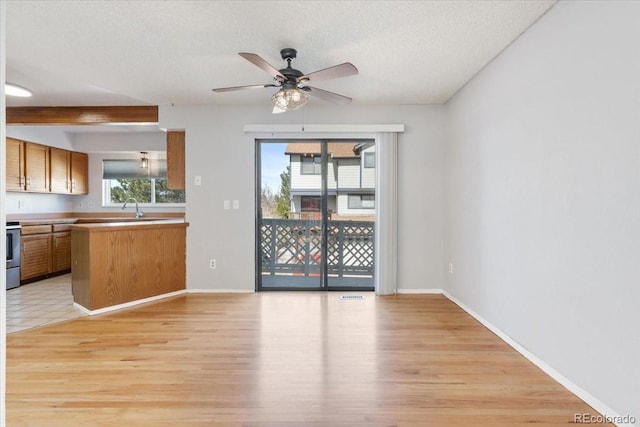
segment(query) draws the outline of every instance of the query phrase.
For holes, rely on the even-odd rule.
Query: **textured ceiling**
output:
[[[359,69],[360,75],[318,83],[317,87],[353,97],[355,104],[435,104],[445,102],[480,70],[551,7],[556,0],[458,1],[52,1],[27,1],[9,0],[7,4],[7,81],[33,89],[35,96],[29,99],[7,98],[8,105],[15,106],[170,104],[268,104],[273,89],[223,93],[212,93],[211,88],[273,82],[270,76],[238,55],[241,51],[257,53],[277,68],[285,66],[279,55],[280,48],[292,47],[299,51],[294,67],[306,73],[348,61]]]

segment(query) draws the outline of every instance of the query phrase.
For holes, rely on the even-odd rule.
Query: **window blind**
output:
[[[166,160],[162,159],[149,159],[149,168],[142,168],[141,165],[140,159],[112,159],[114,160],[105,159],[103,162],[103,179],[119,179],[142,178],[166,178]]]

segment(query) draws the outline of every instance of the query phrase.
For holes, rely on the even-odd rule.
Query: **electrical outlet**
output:
[[[87,205],[88,208],[94,208],[95,206],[95,202],[88,202]]]
[[[225,210],[229,210],[231,208],[231,204],[230,200],[224,200],[224,201],[223,205]]]
[[[202,184],[202,180],[201,176],[195,176],[194,179],[194,183],[196,186],[200,186]]]
[[[237,210],[238,208],[239,210],[239,200],[233,200],[233,209]]]
[[[453,263],[449,263],[448,270],[450,274],[453,274],[454,270],[454,266]]]
[[[216,261],[215,259],[211,259],[209,263],[210,269],[215,269],[216,267]]]
[[[22,200],[18,200],[18,208],[20,209],[24,207],[24,202]]]

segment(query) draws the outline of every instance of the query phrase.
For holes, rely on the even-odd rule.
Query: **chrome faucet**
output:
[[[136,219],[141,218],[144,214],[139,208],[138,201],[134,198],[128,198],[124,203],[121,209],[123,210],[126,208],[127,204],[129,201],[133,201],[135,204],[136,211],[135,212],[135,217]]]

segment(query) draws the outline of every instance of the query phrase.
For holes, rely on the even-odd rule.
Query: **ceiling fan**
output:
[[[357,68],[352,64],[348,62],[306,74],[291,67],[292,60],[296,58],[297,52],[294,48],[285,48],[280,51],[283,60],[287,61],[287,67],[279,70],[275,68],[257,54],[242,52],[239,55],[268,73],[273,77],[276,83],[270,84],[241,86],[211,89],[215,92],[225,92],[239,90],[275,87],[280,89],[272,97],[274,114],[301,108],[308,103],[309,94],[333,103],[344,104],[351,102],[351,98],[307,85],[319,81],[359,74]]]

